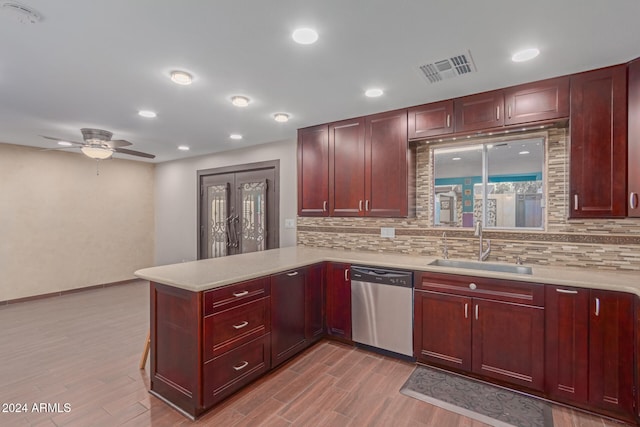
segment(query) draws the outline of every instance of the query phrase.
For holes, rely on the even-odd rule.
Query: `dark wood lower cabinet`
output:
[[[471,305],[471,298],[462,296],[415,290],[414,295],[414,316],[415,320],[414,331],[414,353],[419,360],[466,371],[471,371],[471,319],[470,315]]]
[[[350,268],[350,264],[334,263],[327,263],[326,275],[327,279],[326,292],[326,312],[327,334],[331,336],[347,340],[352,340],[351,329],[351,291]]]
[[[325,312],[325,263],[321,263],[308,267],[305,285],[305,337],[310,342],[321,339],[325,332],[324,324]]]
[[[550,397],[562,401],[615,416],[629,418],[633,412],[634,392],[634,296],[626,293],[565,287],[547,286],[546,301],[547,318],[546,323],[546,390]]]
[[[633,409],[634,370],[633,309],[634,299],[632,295],[618,292],[591,290],[589,314],[589,404],[616,413],[631,413]]]
[[[544,308],[539,307],[473,298],[472,371],[478,374],[532,389],[542,391],[544,387]]]
[[[271,350],[273,367],[277,366],[301,350],[306,346],[305,323],[305,283],[306,269],[299,269],[271,276],[271,309],[272,331],[272,343]]]
[[[545,324],[546,329],[545,346],[545,374],[546,390],[550,397],[565,402],[583,403],[588,400],[589,344],[588,340],[589,324],[588,314],[589,298],[589,289],[547,286],[545,298],[545,309],[546,313]]]

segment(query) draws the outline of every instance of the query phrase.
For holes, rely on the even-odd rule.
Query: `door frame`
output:
[[[202,181],[203,177],[214,175],[231,173],[246,172],[270,169],[274,169],[274,195],[272,204],[273,214],[277,219],[273,222],[274,226],[272,230],[267,231],[273,234],[274,247],[279,249],[280,209],[279,203],[280,201],[279,193],[280,187],[279,183],[280,179],[280,159],[221,167],[216,168],[197,170],[197,218],[196,222],[197,248],[197,259],[202,260],[202,235],[201,231],[203,226],[201,209],[203,192]]]

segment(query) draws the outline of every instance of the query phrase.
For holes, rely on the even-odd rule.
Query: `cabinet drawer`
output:
[[[267,371],[270,367],[270,333],[245,344],[212,360],[204,365],[204,406],[208,407],[238,390]]]
[[[270,316],[269,297],[258,300],[241,305],[206,317],[204,321],[204,348],[205,354],[204,361],[208,360],[263,335],[270,330]]]
[[[445,274],[439,273],[429,273],[423,272],[418,275],[415,287],[419,289],[473,297],[477,297],[494,300],[537,306],[544,306],[544,285],[535,283],[513,281],[508,280],[469,276]]]
[[[204,306],[203,311],[205,316],[211,314],[225,310],[242,304],[268,296],[270,291],[269,278],[266,277],[238,283],[208,291],[204,293]]]

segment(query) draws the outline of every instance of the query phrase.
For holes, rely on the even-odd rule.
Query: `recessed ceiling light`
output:
[[[240,134],[230,134],[230,139],[239,140],[240,140],[244,137]]]
[[[288,121],[290,116],[288,114],[284,113],[277,113],[273,115],[275,121],[283,123]]]
[[[520,151],[519,154],[521,155],[525,155],[530,153],[529,151],[523,150],[525,151]]]
[[[249,105],[250,100],[248,97],[242,96],[232,96],[231,101],[234,106],[241,107],[245,107]]]
[[[535,48],[529,48],[515,53],[511,58],[513,62],[522,62],[530,60],[538,56],[540,52],[539,49]]]
[[[315,30],[308,28],[300,28],[295,30],[292,34],[293,40],[297,43],[306,45],[315,43],[318,39],[318,34]]]
[[[72,146],[73,144],[69,142],[65,141],[58,141],[58,145],[63,146]]]
[[[141,116],[147,118],[153,118],[157,117],[157,113],[154,112],[149,110],[141,110],[137,113]]]
[[[382,89],[376,88],[372,88],[365,91],[365,95],[368,97],[378,97],[382,95],[384,93]]]
[[[190,149],[190,147],[185,145],[179,145],[178,148],[179,150],[184,151],[189,151]]]
[[[182,85],[190,85],[192,82],[192,75],[184,71],[172,71],[171,74],[171,80],[176,83]]]

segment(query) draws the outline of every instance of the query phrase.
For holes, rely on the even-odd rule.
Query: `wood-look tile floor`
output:
[[[0,413],[0,426],[178,426],[201,425],[230,426],[458,426],[479,427],[485,424],[400,394],[399,390],[414,368],[412,364],[384,357],[330,341],[323,341],[233,396],[194,423],[148,393],[148,370],[140,371],[138,365],[149,323],[148,283],[140,282],[0,307],[0,405],[27,404],[27,413]],[[554,405],[555,427],[587,427],[622,426],[616,422]],[[51,404],[47,411],[33,411],[33,404]],[[64,404],[70,405],[70,411],[65,412]]]

